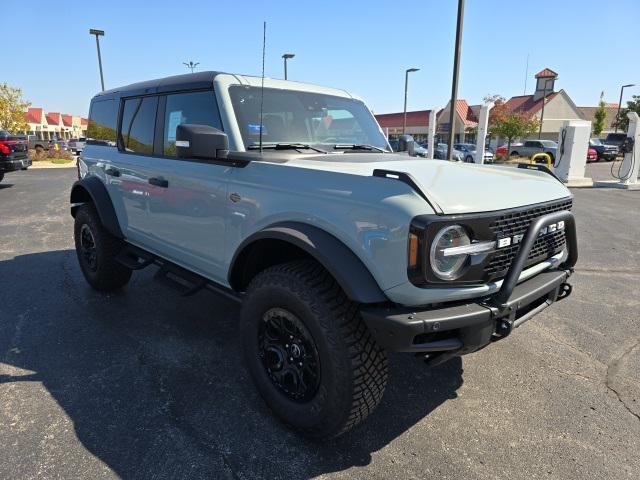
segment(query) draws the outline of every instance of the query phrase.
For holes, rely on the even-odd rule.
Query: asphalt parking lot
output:
[[[382,403],[367,422],[341,438],[326,444],[309,442],[290,432],[271,416],[252,385],[240,357],[236,325],[237,305],[205,291],[187,299],[154,280],[152,269],[136,273],[125,291],[108,296],[91,291],[80,274],[73,249],[72,220],[68,213],[68,195],[75,169],[43,169],[9,174],[0,185],[0,478],[286,478],[360,478],[379,479],[434,478],[619,479],[640,477],[640,192],[597,189],[574,189],[580,253],[572,296],[528,322],[510,337],[475,354],[430,369],[411,355],[392,355],[390,380]],[[607,176],[608,163],[588,166],[596,178]]]

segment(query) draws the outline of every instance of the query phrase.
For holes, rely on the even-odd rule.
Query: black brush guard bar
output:
[[[568,270],[572,270],[576,263],[578,256],[577,238],[574,215],[569,211],[561,211],[545,215],[538,218],[531,223],[527,232],[521,243],[520,247],[516,256],[511,264],[500,289],[492,298],[492,303],[499,307],[505,304],[511,295],[518,281],[531,250],[542,229],[548,225],[564,221],[565,236],[568,255],[566,260],[559,268]]]

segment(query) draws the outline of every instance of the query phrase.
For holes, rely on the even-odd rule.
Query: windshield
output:
[[[553,141],[547,140],[542,140],[541,142],[544,147],[555,148],[557,148],[557,143]]]
[[[299,91],[264,88],[262,144],[293,143],[316,145],[321,148],[332,148],[336,146],[369,145],[388,150],[387,142],[367,107],[360,101],[348,98]],[[230,86],[229,92],[245,148],[259,145],[261,91],[260,87]]]
[[[600,139],[591,139],[591,144],[594,145],[602,145],[602,143]]]

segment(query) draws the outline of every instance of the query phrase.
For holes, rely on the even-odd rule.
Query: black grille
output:
[[[517,235],[524,235],[534,219],[546,214],[564,210],[570,210],[572,206],[572,199],[559,202],[542,205],[502,215],[491,222],[490,229],[497,238],[510,237]],[[562,251],[565,244],[564,230],[552,232],[541,236],[536,240],[524,266],[526,267],[544,260]],[[485,273],[492,279],[498,278],[505,275],[517,253],[520,245],[516,244],[501,249],[493,254],[485,267]]]

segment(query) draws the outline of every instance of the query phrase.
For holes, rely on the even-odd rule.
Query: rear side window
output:
[[[217,128],[222,130],[222,127],[215,95],[211,89],[207,91],[190,92],[167,95],[165,111],[164,128],[163,154],[167,156],[176,156],[176,148],[175,146],[177,126],[181,124],[193,124],[206,125]]]
[[[90,143],[98,144],[108,146],[115,146],[116,137],[117,105],[116,101],[112,99],[102,100],[93,101],[90,108],[89,120],[87,128],[87,137]]]
[[[158,97],[127,98],[124,103],[119,138],[119,145],[122,150],[132,153],[147,154],[149,155],[153,153],[155,122],[158,101]]]

